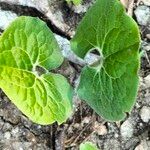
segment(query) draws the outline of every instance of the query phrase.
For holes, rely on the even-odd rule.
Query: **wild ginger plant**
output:
[[[126,113],[131,111],[135,102],[137,94],[138,89],[139,81],[138,73],[140,65],[140,57],[139,53],[140,37],[138,26],[134,20],[126,14],[125,10],[120,1],[116,0],[97,0],[95,4],[90,8],[81,22],[78,27],[76,33],[74,37],[71,41],[71,47],[74,53],[83,59],[87,53],[94,49],[99,53],[101,59],[93,66],[88,65],[83,68],[81,73],[79,87],[78,85],[77,92],[81,100],[85,100],[95,111],[98,114],[107,120],[112,121],[118,121],[124,119],[126,115]]]
[[[139,53],[140,37],[138,27],[134,20],[126,14],[125,10],[118,0],[97,0],[95,4],[90,8],[81,22],[78,27],[75,35],[71,42],[72,51],[78,56],[83,59],[91,50],[95,49],[100,54],[100,60],[93,65],[88,65],[83,68],[81,73],[79,85],[77,91],[80,99],[85,100],[91,108],[93,108],[95,112],[107,120],[112,121],[118,121],[124,119],[127,112],[130,112],[135,102],[137,94],[139,81],[138,73],[140,64],[140,57]],[[59,47],[55,39],[53,34],[44,22],[36,18],[30,17],[19,17],[5,30],[0,39],[0,87],[13,103],[28,117],[34,122],[42,125],[51,124],[55,122],[62,123],[71,115],[72,109],[72,99],[73,91],[67,80],[62,75],[48,72],[62,65],[63,59]],[[40,76],[36,70],[37,66],[42,68],[46,71]]]
[[[94,143],[88,142],[84,142],[86,143],[81,143],[80,146],[79,150],[100,150],[95,146],[97,145],[92,144]]]
[[[68,3],[73,2],[74,5],[78,5],[83,1],[81,0],[66,0]]]
[[[0,87],[13,103],[27,116],[34,122],[43,125],[50,124],[56,121],[60,124],[66,120],[70,116],[72,109],[72,89],[65,78],[61,75],[48,72],[48,71],[58,67],[62,64],[63,60],[59,47],[55,39],[53,34],[44,22],[36,18],[30,17],[19,17],[5,30],[0,39]],[[44,69],[46,73],[39,76],[37,70],[36,72],[36,67],[40,67]]]

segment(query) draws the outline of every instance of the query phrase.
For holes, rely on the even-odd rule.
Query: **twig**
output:
[[[85,130],[95,122],[95,113],[93,113],[91,121],[88,123],[80,133],[75,139],[73,142],[73,144],[75,144],[81,136]],[[93,131],[92,132],[93,134]],[[91,136],[91,133],[90,134]],[[89,136],[88,135],[88,137],[89,137]]]
[[[134,0],[129,0],[128,6],[128,10],[127,13],[129,16],[133,16],[133,12],[134,4]]]

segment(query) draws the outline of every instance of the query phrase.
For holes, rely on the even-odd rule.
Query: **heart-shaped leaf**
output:
[[[27,116],[33,121],[40,124],[50,124],[56,121],[60,124],[66,120],[70,115],[72,107],[72,90],[70,86],[66,80],[62,75],[50,73],[47,71],[58,67],[62,64],[63,60],[59,47],[53,35],[53,34],[44,22],[36,18],[23,16],[16,19],[6,30],[2,35],[0,39],[0,87],[18,108]],[[39,76],[36,70],[37,65],[41,67],[48,73]]]
[[[81,0],[65,0],[68,2],[73,2],[73,4],[78,5],[83,1]]]
[[[89,142],[84,142],[86,143],[81,143],[80,146],[80,150],[98,150],[98,149],[93,143]]]
[[[79,57],[84,58],[87,53],[95,48],[101,56],[100,62],[95,66],[85,66],[82,71],[79,85],[77,91],[80,98],[84,100],[100,115],[107,120],[114,121],[122,120],[126,116],[126,112],[130,111],[134,104],[137,93],[139,79],[138,75],[139,65],[140,64],[139,51],[140,37],[138,27],[132,18],[129,17],[125,12],[124,8],[118,0],[97,0],[96,2],[87,13],[83,20],[81,22],[74,37],[71,42],[72,49]]]

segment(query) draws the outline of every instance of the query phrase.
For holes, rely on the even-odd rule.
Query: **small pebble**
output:
[[[142,120],[147,123],[148,121],[149,123],[150,117],[150,107],[144,106],[143,106],[141,110],[140,115]]]
[[[141,0],[145,5],[150,6],[150,0]]]
[[[131,138],[133,134],[133,127],[132,123],[128,120],[126,120],[121,126],[121,133],[122,137],[126,139],[127,138]]]
[[[150,150],[149,143],[150,145],[150,143],[145,140],[140,141],[142,142],[133,150]]]
[[[6,139],[10,139],[11,135],[10,132],[5,132],[4,137]]]
[[[145,26],[149,24],[150,24],[150,8],[147,6],[141,5],[140,7],[139,5],[135,11],[135,14],[138,22],[140,25],[144,25]]]
[[[150,75],[149,75],[145,77],[144,80],[146,88],[149,88],[150,86]]]
[[[0,10],[0,18],[1,16],[0,20],[1,18],[0,24],[0,28],[4,30],[5,29],[6,29],[11,22],[15,19],[17,18],[17,14],[14,13],[10,11],[6,11]]]
[[[150,34],[146,34],[146,36],[149,40],[150,38]],[[149,50],[150,50],[150,49],[149,48]]]
[[[96,121],[94,125],[94,129],[98,135],[106,135],[107,133],[107,129],[105,125],[100,124]]]
[[[87,7],[83,5],[79,4],[81,5],[74,6],[73,9],[74,7],[74,12],[78,14],[83,13],[85,13],[87,11]]]
[[[82,125],[87,124],[91,121],[91,117],[85,117],[82,121]]]

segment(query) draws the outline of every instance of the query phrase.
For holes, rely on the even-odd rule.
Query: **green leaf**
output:
[[[39,76],[36,71],[36,67],[39,66],[45,69],[44,70],[57,68],[64,61],[57,43],[52,33],[44,22],[36,18],[30,17],[20,17],[14,21],[2,35],[0,39],[0,87],[11,100],[24,114],[30,118],[33,122],[38,123],[43,125],[50,124],[56,121],[60,124],[66,120],[70,116],[72,109],[72,89],[64,77],[61,75],[46,72],[48,73]]]
[[[59,47],[53,35],[53,34],[44,22],[39,20],[39,19],[28,17],[20,17],[12,23],[6,30],[1,37],[0,42],[0,52],[7,51],[5,50],[10,50],[13,48],[17,47],[25,51],[29,56],[31,60],[32,64],[40,66],[50,70],[58,67],[62,64],[63,60],[63,58],[61,55]]]
[[[89,66],[85,66],[82,71],[79,85],[77,91],[80,98],[84,100],[100,115],[107,120],[114,121],[122,120],[126,115],[126,113],[131,111],[136,99],[139,81],[138,73],[140,62],[139,50],[140,38],[138,27],[133,19],[128,16],[125,12],[124,8],[118,0],[97,0],[95,4],[89,10],[81,22],[74,37],[71,42],[72,49],[79,57],[84,58],[88,52],[89,52],[93,49],[97,50],[101,57],[100,62],[95,67]]]
[[[68,2],[73,2],[73,4],[78,5],[83,1],[81,0],[65,0]]]
[[[80,150],[98,150],[96,146],[90,142],[87,142],[80,144]]]

